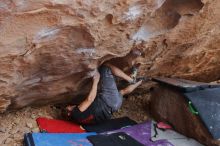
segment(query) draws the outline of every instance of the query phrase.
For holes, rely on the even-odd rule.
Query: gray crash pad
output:
[[[152,78],[153,81],[166,85],[170,86],[180,91],[185,92],[193,92],[198,90],[202,90],[208,88],[216,88],[220,87],[220,84],[214,84],[199,82],[193,81],[182,79],[174,78],[170,78],[159,77],[155,78]]]
[[[201,90],[189,93],[185,93],[185,95],[193,104],[193,105],[198,112],[200,117],[212,135],[214,139],[220,139],[220,88],[209,88],[207,89]]]

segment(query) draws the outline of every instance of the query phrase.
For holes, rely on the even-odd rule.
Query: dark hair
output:
[[[70,120],[71,118],[70,119],[71,115],[70,116],[68,115],[69,111],[65,108],[64,107],[61,111],[61,117],[66,120]]]

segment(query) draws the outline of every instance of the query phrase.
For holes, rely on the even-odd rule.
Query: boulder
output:
[[[0,113],[9,110],[16,109],[31,105],[39,105],[51,103],[66,102],[74,100],[82,100],[88,92],[91,85],[91,77],[96,69],[104,62],[110,60],[115,64],[124,69],[128,68],[135,63],[142,64],[139,74],[153,76],[179,76],[196,80],[203,80],[212,81],[220,78],[219,55],[219,26],[219,0],[128,0],[119,0],[113,1],[101,0],[12,0],[10,1],[0,1],[0,102]],[[142,56],[136,59],[132,56],[137,50],[142,52]]]
[[[150,115],[157,121],[162,121],[168,123],[173,126],[174,129],[180,133],[188,137],[196,139],[196,140],[205,145],[210,146],[216,146],[220,144],[220,142],[216,140],[214,140],[206,127],[201,120],[198,115],[195,115],[189,111],[188,102],[186,98],[182,93],[171,87],[170,87],[163,85],[157,85],[152,88],[151,96],[149,102],[149,107]]]
[[[12,1],[0,1],[0,64],[1,68],[0,73],[0,111],[3,112],[7,109],[15,109],[30,105],[37,105],[50,103],[70,101],[74,97],[88,92],[90,79],[95,71],[103,62],[112,58],[125,56],[131,49],[134,42],[129,39],[129,36],[136,31],[147,13],[151,12],[158,4],[151,2],[146,3],[143,1],[134,0],[130,1],[123,0],[117,1],[107,1],[100,0],[84,1],[78,0],[74,1],[70,0],[14,0]]]

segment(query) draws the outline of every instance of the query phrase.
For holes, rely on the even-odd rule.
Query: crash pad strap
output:
[[[199,113],[198,112],[193,105],[191,101],[188,102],[189,109],[192,114],[198,115]]]
[[[27,133],[26,135],[25,133],[24,140],[24,146],[35,146],[33,138],[31,133]]]

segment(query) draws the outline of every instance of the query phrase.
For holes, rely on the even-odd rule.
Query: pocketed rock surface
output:
[[[174,76],[201,81],[211,82],[220,79],[220,73],[219,51],[220,39],[220,0],[214,0],[115,0],[113,1],[105,0],[12,0],[0,0],[0,7],[0,112],[33,105],[44,105],[68,101],[70,95],[74,99],[79,99],[82,95],[87,93],[90,86],[89,82],[94,70],[104,62],[116,58],[113,63],[123,68],[129,67],[134,63],[133,58],[129,56],[129,52],[138,50],[142,52],[142,56],[136,61],[142,64],[140,71],[142,75],[155,76]]]

